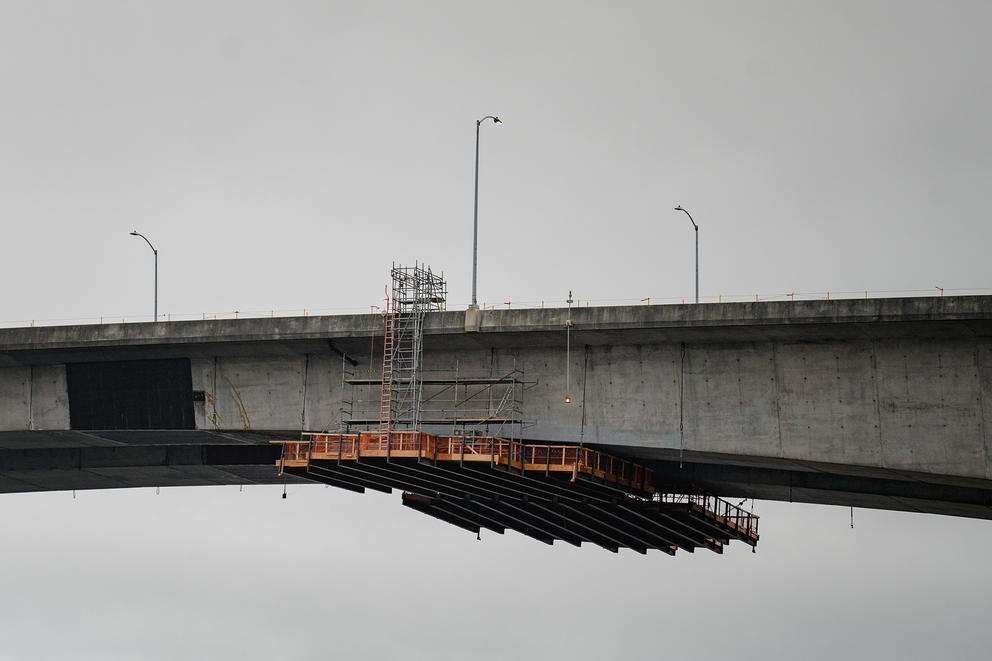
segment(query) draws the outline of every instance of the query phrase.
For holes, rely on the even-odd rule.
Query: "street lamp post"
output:
[[[692,218],[688,211],[680,206],[675,206],[675,210],[685,212],[693,226],[695,233],[695,303],[699,304],[699,249],[698,226]]]
[[[475,186],[474,209],[473,242],[473,262],[472,285],[472,294],[471,309],[477,309],[477,264],[478,242],[478,192],[479,170],[479,140],[481,123],[488,119],[492,119],[494,124],[502,124],[501,120],[496,116],[487,116],[477,120],[475,163]]]
[[[146,242],[152,250],[154,255],[154,321],[157,321],[157,262],[158,252],[147,238],[142,234],[132,230],[131,235],[140,237],[146,241]]]

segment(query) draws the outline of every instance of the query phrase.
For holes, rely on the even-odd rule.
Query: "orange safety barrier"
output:
[[[592,449],[573,446],[551,445],[529,445],[525,446],[524,470],[565,471],[572,471],[590,475],[596,478],[649,493],[654,493],[652,481],[653,472],[631,462]]]
[[[519,442],[495,437],[479,437],[439,436],[438,441],[438,451],[436,456],[437,460],[460,461],[484,461],[503,466],[510,466],[522,470],[523,445]]]
[[[285,466],[306,465],[310,454],[309,442],[305,441],[272,441],[272,443],[278,443],[282,444],[282,455],[280,460],[276,465]]]
[[[359,456],[374,457],[385,457],[389,456],[402,457],[430,456],[424,451],[432,449],[436,436],[420,431],[365,431],[359,433]]]
[[[467,437],[450,435],[438,436],[426,432],[411,430],[407,431],[364,431],[357,434],[335,433],[303,433],[300,441],[272,441],[283,445],[283,453],[278,465],[282,467],[306,467],[310,460],[356,460],[363,457],[398,458],[403,457],[426,459],[438,461],[483,462],[524,471],[563,472],[586,475],[599,480],[646,493],[654,493],[652,471],[636,464],[593,449],[564,445],[532,445],[497,437]]]

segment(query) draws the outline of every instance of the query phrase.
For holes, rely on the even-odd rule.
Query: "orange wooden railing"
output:
[[[364,431],[357,434],[333,433],[304,433],[299,441],[273,441],[282,444],[283,451],[279,466],[306,466],[311,459],[326,460],[330,459],[353,460],[363,457],[416,457],[435,460],[485,462],[527,471],[565,471],[584,475],[641,492],[654,493],[652,471],[629,461],[592,449],[565,445],[534,445],[497,437],[468,437],[449,435],[438,436],[420,431]]]

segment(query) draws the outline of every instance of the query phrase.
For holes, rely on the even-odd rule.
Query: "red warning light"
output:
[[[565,398],[565,402],[566,404],[570,404],[572,402],[572,398],[571,397],[567,395]]]

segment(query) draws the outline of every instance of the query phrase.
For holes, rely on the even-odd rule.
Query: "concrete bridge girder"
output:
[[[431,315],[424,346],[426,369],[458,369],[463,376],[482,376],[520,369],[527,384],[523,399],[524,436],[533,440],[603,444],[664,469],[679,460],[703,467],[695,472],[728,494],[785,498],[782,482],[807,473],[832,476],[847,488],[884,491],[885,481],[923,485],[882,506],[917,508],[927,501],[925,486],[968,489],[968,516],[983,511],[982,493],[992,491],[992,406],[985,394],[992,385],[992,296],[924,299],[573,309],[572,349],[565,360],[565,310],[490,311],[483,313],[479,332],[465,332],[462,312]],[[3,432],[70,428],[65,363],[179,357],[190,360],[193,390],[205,393],[194,405],[195,427],[204,430],[251,430],[334,429],[341,423],[344,353],[353,372],[377,371],[376,350],[381,318],[374,315],[147,324],[0,331],[0,445]],[[806,490],[843,504],[858,494],[817,484]],[[742,480],[732,467],[776,472]],[[807,499],[793,485],[789,498]],[[677,480],[680,473],[662,469],[661,473]]]

